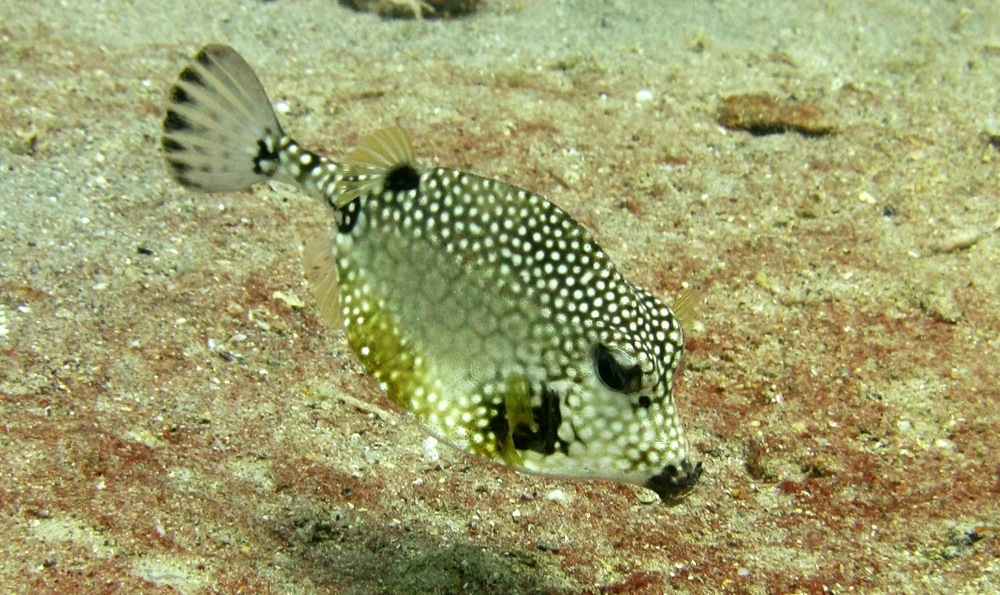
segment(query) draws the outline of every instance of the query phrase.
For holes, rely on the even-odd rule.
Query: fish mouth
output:
[[[696,484],[702,472],[702,461],[693,465],[688,459],[684,459],[678,464],[666,464],[661,472],[647,480],[644,486],[656,492],[665,504],[676,504],[683,500]]]

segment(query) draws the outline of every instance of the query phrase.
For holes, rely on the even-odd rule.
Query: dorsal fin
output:
[[[359,144],[347,154],[343,161],[347,168],[343,179],[337,184],[331,201],[338,209],[358,197],[382,186],[387,174],[403,167],[408,167],[419,174],[420,170],[410,137],[402,127],[393,126],[376,130],[363,137]]]
[[[343,162],[351,167],[370,171],[375,170],[385,171],[402,164],[408,164],[416,168],[416,158],[410,137],[403,128],[395,126],[375,130],[363,137],[358,145],[348,153]]]

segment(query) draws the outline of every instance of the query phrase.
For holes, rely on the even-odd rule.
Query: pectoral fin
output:
[[[504,436],[498,438],[501,454],[505,463],[512,468],[523,468],[524,464],[514,444],[514,434],[520,425],[526,426],[530,432],[538,432],[538,427],[535,422],[532,407],[532,399],[527,382],[521,374],[512,373],[507,378],[504,402],[504,410],[506,417],[506,432]]]

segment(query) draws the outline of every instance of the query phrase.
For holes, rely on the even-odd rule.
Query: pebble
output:
[[[654,491],[644,488],[640,488],[637,493],[637,499],[643,504],[651,504],[659,501],[660,499],[658,495]]]
[[[954,291],[943,288],[936,288],[929,291],[920,297],[920,306],[926,315],[937,321],[949,324],[955,324],[963,317],[964,313],[961,307],[957,302]]]
[[[554,538],[550,538],[548,539],[540,539],[537,544],[537,548],[542,551],[553,553],[558,553],[560,550],[560,544],[558,540]]]
[[[425,458],[428,462],[434,463],[439,461],[440,457],[440,453],[438,449],[438,440],[433,437],[427,437],[423,443],[423,447]]]
[[[933,247],[934,251],[940,253],[949,253],[957,251],[969,249],[979,241],[985,234],[979,230],[974,229],[956,232]]]
[[[556,502],[563,505],[567,505],[570,503],[571,499],[563,490],[559,489],[554,489],[546,494],[545,499],[551,501]]]

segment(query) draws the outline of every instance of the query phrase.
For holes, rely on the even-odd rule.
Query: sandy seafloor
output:
[[[325,0],[257,2],[121,0],[44,2],[4,0],[0,19],[0,593],[292,593],[615,593],[1000,593],[1000,246],[1000,102],[1000,5],[993,1],[709,2],[489,0],[479,14],[455,21],[386,21]],[[287,130],[307,145],[337,157],[371,129],[398,121],[411,132],[421,159],[503,179],[544,194],[586,225],[630,279],[670,301],[688,285],[703,296],[675,395],[705,475],[684,503],[666,507],[635,486],[525,476],[426,441],[424,431],[389,404],[338,334],[319,321],[298,257],[302,233],[332,224],[324,207],[283,185],[212,197],[189,193],[165,176],[158,141],[164,94],[186,56],[209,40],[231,43],[257,68]],[[836,134],[759,136],[723,129],[716,120],[722,97],[747,92],[797,99],[823,109]]]

